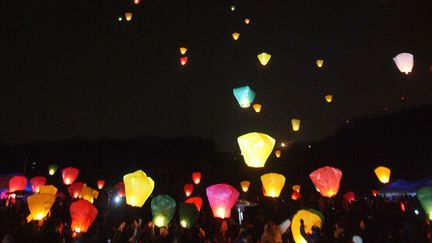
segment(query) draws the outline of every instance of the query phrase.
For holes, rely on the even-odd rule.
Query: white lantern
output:
[[[404,73],[407,74],[411,72],[413,68],[414,64],[414,58],[412,54],[408,53],[401,53],[394,57],[393,59],[399,70]]]

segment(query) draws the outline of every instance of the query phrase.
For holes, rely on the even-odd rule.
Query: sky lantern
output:
[[[75,182],[68,187],[68,191],[69,193],[72,198],[79,198],[82,190],[84,186],[84,183],[80,182]]]
[[[248,86],[242,86],[233,89],[233,93],[235,97],[241,108],[246,108],[250,107],[250,106],[253,101],[255,97],[255,92]]]
[[[27,218],[27,222],[29,222],[32,220],[41,220],[46,217],[46,216],[49,212],[56,199],[56,196],[48,193],[40,193],[29,196],[27,199],[27,203],[30,213],[30,214]]]
[[[126,21],[131,21],[132,17],[132,13],[131,12],[127,12],[126,11],[125,16]]]
[[[384,184],[388,183],[390,179],[391,171],[389,168],[382,166],[378,166],[374,171],[376,175],[380,182]]]
[[[327,95],[324,97],[327,103],[331,103],[333,98],[333,96],[331,95]]]
[[[322,68],[324,63],[324,60],[322,59],[317,59],[316,62],[317,67]]]
[[[300,127],[301,120],[299,119],[294,118],[292,119],[291,120],[292,130],[295,131],[299,131]]]
[[[261,176],[261,181],[265,192],[264,196],[276,198],[279,197],[280,194],[284,186],[285,181],[285,177],[283,175],[275,173],[268,173]]]
[[[125,186],[123,182],[120,182],[116,184],[115,187],[119,196],[122,197],[126,196],[125,195]]]
[[[137,207],[142,207],[142,206],[151,194],[154,188],[154,183],[153,179],[147,176],[142,170],[138,170],[138,171],[128,174],[123,177],[125,188],[126,204]]]
[[[256,168],[260,168],[264,167],[267,159],[272,152],[275,144],[275,139],[264,133],[253,132],[241,136],[237,139],[240,149],[246,164],[250,167]]]
[[[301,198],[301,194],[299,192],[295,191],[293,191],[291,195],[291,199],[295,201]]]
[[[120,22],[124,19],[120,16],[118,18],[119,23]]]
[[[355,201],[355,193],[353,192],[349,192],[345,193],[343,197],[346,202],[351,203]]]
[[[36,193],[39,192],[39,187],[45,185],[47,180],[45,177],[41,176],[37,176],[30,179],[30,184],[32,188],[32,191]]]
[[[241,187],[243,192],[247,192],[250,186],[250,181],[241,181],[240,184]]]
[[[338,192],[340,184],[340,181],[342,177],[342,173],[339,169],[328,166],[326,166],[316,170],[309,175],[315,187],[320,193],[321,195],[325,197],[330,197],[328,198],[335,196]]]
[[[244,22],[246,25],[250,24],[250,20],[251,21],[249,18],[245,18],[244,21]]]
[[[98,211],[96,207],[92,204],[86,200],[82,199],[78,200],[78,201],[71,203],[70,208],[70,214],[72,222],[71,223],[71,230],[77,233],[82,233],[87,232],[87,231],[92,224],[96,217],[98,213]]]
[[[280,158],[281,156],[281,150],[277,149],[276,151],[275,149],[275,154],[276,158]]]
[[[55,174],[55,173],[58,169],[58,166],[54,164],[50,165],[49,164],[48,171],[49,175],[51,175],[51,176]]]
[[[432,187],[424,187],[417,191],[416,195],[422,206],[424,210],[428,216],[429,220],[432,220]]]
[[[299,192],[300,193],[301,186],[299,185],[293,185],[292,187],[293,191]]]
[[[235,11],[236,7],[235,5],[231,5],[230,8],[231,11]]]
[[[294,216],[291,223],[291,229],[294,240],[297,243],[307,243],[307,242],[303,237],[301,234],[300,229],[301,223],[301,219],[303,219],[304,227],[304,229],[307,234],[311,234],[312,232],[312,227],[314,226],[320,228],[322,227],[322,222],[323,224],[324,219],[323,215],[319,212],[315,210],[310,209],[308,210],[299,210]]]
[[[195,184],[199,184],[201,181],[201,172],[193,172],[192,175],[192,179],[194,183]]]
[[[99,190],[102,190],[105,184],[105,181],[103,180],[98,180],[97,182],[97,186]]]
[[[92,188],[87,186],[84,184],[80,193],[80,198],[82,198],[90,202],[91,203],[93,203],[96,198],[98,197],[99,193],[97,190],[93,190]]]
[[[79,172],[79,170],[73,167],[67,167],[62,170],[62,174],[63,182],[65,185],[70,185],[77,179]]]
[[[155,197],[154,197],[151,202],[151,209],[153,217],[153,221],[156,226],[161,227],[167,226],[171,221],[175,213],[176,209],[176,204],[175,200],[171,197],[167,195],[159,195]]]
[[[372,195],[375,197],[377,197],[378,193],[378,190],[374,189],[373,191],[372,189]]]
[[[214,217],[223,219],[226,218],[230,218],[231,210],[237,201],[239,196],[239,192],[235,188],[230,185],[226,184],[217,184],[207,187],[206,192],[209,203],[213,213]]]
[[[187,203],[180,203],[179,208],[179,219],[181,227],[188,229],[192,228],[195,224],[197,219],[198,219],[199,213],[197,209],[193,204]]]
[[[11,193],[17,191],[24,191],[26,187],[28,179],[24,176],[13,176],[9,181],[9,192]]]
[[[134,4],[138,5],[139,4],[141,0],[133,0]]]
[[[256,113],[259,113],[261,111],[262,105],[257,103],[253,105],[253,108]]]
[[[393,58],[393,60],[400,71],[401,72],[407,74],[411,72],[414,66],[414,58],[412,54],[408,53],[401,53],[399,54]]]
[[[198,211],[199,212],[200,212],[203,202],[201,198],[202,197],[191,197],[187,199],[186,199],[185,203],[194,204],[196,207]]]
[[[183,55],[187,52],[187,48],[185,47],[180,47],[179,49],[181,54]]]
[[[193,184],[185,184],[184,187],[184,192],[186,196],[187,197],[188,197],[192,194],[193,190],[194,189]]]
[[[45,193],[50,194],[56,196],[57,192],[57,188],[55,186],[51,185],[44,185],[39,187],[39,194]]]
[[[187,56],[183,56],[181,57],[180,58],[180,63],[183,67],[184,66],[186,65],[188,61],[188,57]]]
[[[235,40],[238,40],[240,35],[241,34],[237,32],[233,32],[232,34],[232,38]]]
[[[258,58],[261,64],[261,65],[266,66],[270,60],[271,56],[271,55],[265,52],[262,53],[257,55]]]

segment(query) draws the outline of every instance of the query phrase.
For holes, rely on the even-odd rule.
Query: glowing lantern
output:
[[[41,176],[36,176],[38,177],[32,177],[34,178],[30,179],[30,183],[32,188],[32,191],[36,193],[39,192],[39,187],[45,185],[47,180],[45,177]]]
[[[79,172],[79,170],[73,167],[67,167],[62,170],[62,174],[63,182],[65,185],[70,185],[77,179]]]
[[[265,188],[265,192],[264,196],[276,198],[279,197],[280,194],[284,186],[285,181],[285,177],[283,175],[275,173],[268,173],[261,176],[261,180],[264,190]]]
[[[54,164],[52,166],[51,164],[48,168],[48,172],[50,176],[51,174],[51,176],[54,175],[58,168],[58,166]]]
[[[342,177],[342,173],[339,169],[328,166],[326,166],[316,170],[309,175],[316,188],[320,193],[321,195],[325,197],[329,197],[329,198],[337,194],[339,189],[340,183],[340,181]]]
[[[176,203],[174,199],[167,195],[159,195],[155,197],[154,197],[151,202],[151,209],[153,217],[153,222],[154,222],[156,226],[161,227],[168,225],[172,219],[175,213],[176,207]]]
[[[250,184],[250,181],[241,181],[240,184],[241,187],[243,192],[247,192],[249,188]]]
[[[230,8],[231,11],[235,11],[236,7],[235,5],[231,5]]]
[[[118,21],[120,22],[124,19],[122,17],[118,17]]]
[[[99,190],[102,190],[105,184],[105,181],[103,180],[98,180],[97,182],[97,186]]]
[[[293,191],[291,195],[291,199],[295,201],[301,198],[301,196],[299,192],[295,191]]]
[[[39,194],[46,193],[46,194],[50,194],[56,196],[57,192],[57,188],[55,186],[51,185],[44,185],[39,187]]]
[[[226,184],[216,184],[207,188],[206,191],[207,196],[211,209],[212,207],[213,216],[218,218],[222,218],[222,219],[230,217],[232,207],[234,206],[237,201],[239,196],[239,192],[235,188],[230,185]]]
[[[125,18],[127,21],[131,21],[132,17],[132,13],[130,12],[126,12],[125,14]]]
[[[140,2],[140,0],[134,0],[134,4],[137,4],[137,6]]]
[[[281,156],[281,150],[275,150],[275,156],[278,158],[282,157]]]
[[[198,220],[199,213],[197,209],[193,204],[187,203],[180,203],[179,208],[179,215],[180,225],[184,228],[190,229],[191,227],[195,225],[197,218]]]
[[[275,139],[266,134],[254,132],[240,136],[237,140],[241,151],[244,158],[245,162],[249,167],[260,168],[264,167],[267,159],[272,152],[275,144]]]
[[[355,193],[353,192],[347,192],[343,197],[346,202],[350,203],[355,201]]]
[[[187,197],[188,197],[192,194],[193,190],[194,189],[193,184],[185,184],[184,187],[184,192],[186,196]]]
[[[232,36],[234,40],[238,40],[238,39],[240,35],[241,34],[237,32],[233,32],[232,35]]]
[[[326,94],[325,99],[327,103],[331,103],[333,98],[333,96],[331,95],[327,95]]]
[[[259,113],[261,111],[262,105],[260,104],[255,104],[254,103],[253,108],[256,113]]]
[[[80,197],[92,203],[94,202],[94,198],[97,198],[98,196],[98,191],[94,190],[90,187],[89,187],[84,184],[80,193]]]
[[[26,177],[22,176],[13,176],[9,181],[9,192],[11,193],[17,191],[24,191],[26,187],[27,183],[27,181]]]
[[[180,57],[180,63],[183,67],[184,66],[186,65],[188,61],[188,57],[186,56],[182,56],[184,57]]]
[[[200,212],[203,202],[201,198],[202,197],[192,197],[188,198],[185,202],[185,203],[194,204],[196,207],[198,211],[199,212]]]
[[[414,59],[412,54],[408,53],[401,53],[394,57],[393,60],[400,71],[406,74],[410,73],[412,71],[414,64]]]
[[[179,49],[181,54],[183,55],[187,52],[187,48],[185,47],[180,47]]]
[[[119,196],[122,197],[124,197],[125,193],[125,186],[123,182],[118,182],[120,183],[117,183],[115,187]]]
[[[248,108],[253,101],[255,97],[255,92],[248,86],[242,86],[233,89],[233,93],[235,97],[241,108]]]
[[[123,179],[125,187],[126,203],[129,205],[137,207],[141,207],[145,202],[151,194],[154,188],[154,183],[153,179],[147,176],[141,169],[135,172],[125,175]]]
[[[201,180],[201,173],[199,172],[193,172],[192,175],[192,179],[194,183],[195,184],[199,184]]]
[[[257,55],[258,58],[261,64],[261,65],[266,66],[270,60],[271,56],[271,55],[265,52],[262,53]]]
[[[428,213],[429,220],[432,220],[432,187],[425,187],[423,188],[422,188],[418,191],[417,191],[416,195],[422,206],[427,215]]]
[[[299,193],[300,193],[301,186],[299,185],[293,185],[292,187],[293,191],[295,191]]]
[[[291,227],[292,234],[295,242],[298,243],[307,243],[307,242],[303,237],[300,231],[301,221],[302,219],[304,224],[304,229],[307,234],[312,234],[312,227],[314,226],[320,228],[322,227],[322,223],[324,219],[323,215],[319,212],[315,210],[310,209],[308,210],[299,210],[294,216],[292,220]]]
[[[27,218],[27,222],[29,222],[32,220],[42,220],[49,212],[56,199],[55,195],[50,194],[46,193],[39,193],[30,196],[27,198],[27,202],[30,213],[30,214]]]
[[[249,18],[246,18],[245,17],[244,22],[246,25],[250,24],[250,19]]]
[[[316,65],[320,68],[322,68],[324,63],[324,60],[322,59],[317,59],[316,61]]]
[[[405,212],[406,210],[405,204],[402,202],[400,202],[400,208],[402,212]]]
[[[75,182],[68,187],[68,191],[69,193],[72,198],[79,198],[82,190],[84,186],[84,183],[80,182]]]
[[[292,130],[295,131],[299,131],[300,127],[301,120],[299,119],[294,118],[291,120]]]
[[[378,166],[374,171],[376,175],[380,182],[384,184],[388,183],[390,179],[391,171],[389,168],[382,166]]]
[[[372,190],[372,195],[375,197],[377,197],[378,193],[378,190]]]
[[[92,204],[86,200],[82,199],[75,202],[71,203],[70,208],[70,214],[72,222],[71,223],[71,228],[73,231],[78,233],[83,232],[87,232],[87,231],[92,224],[96,217],[98,213],[98,211],[96,207]]]

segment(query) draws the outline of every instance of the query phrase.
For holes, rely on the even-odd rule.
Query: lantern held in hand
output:
[[[202,197],[192,197],[188,198],[185,202],[186,203],[194,204],[196,207],[198,211],[199,212],[200,212],[203,202],[201,198]]]
[[[92,204],[86,200],[82,199],[75,202],[71,203],[70,207],[71,225],[71,230],[77,233],[81,233],[86,232],[92,224],[96,217],[98,213],[98,211],[96,207]]]
[[[142,207],[142,206],[151,194],[154,188],[154,183],[153,179],[147,176],[142,170],[138,170],[138,171],[128,174],[123,177],[125,188],[126,204],[137,207]]]
[[[197,209],[193,204],[187,203],[180,203],[179,208],[179,215],[180,225],[184,228],[190,229],[191,227],[195,225],[197,218],[198,220],[199,213]]]
[[[279,197],[280,194],[284,186],[285,181],[285,177],[283,175],[275,173],[268,173],[261,176],[261,181],[265,192],[264,196],[276,198]]]
[[[416,195],[422,206],[424,210],[428,216],[429,220],[432,220],[432,187],[424,187],[417,191]]]
[[[47,180],[45,177],[41,176],[37,176],[30,179],[30,183],[32,188],[32,191],[36,193],[39,192],[39,187],[45,185]]]
[[[299,210],[294,216],[291,225],[291,229],[294,240],[297,243],[307,243],[307,242],[303,237],[300,231],[301,224],[301,220],[303,220],[304,225],[304,229],[307,234],[312,234],[312,227],[316,227],[321,228],[323,223],[324,219],[323,215],[319,212],[315,210]]]
[[[27,218],[27,222],[29,222],[32,220],[42,220],[49,212],[56,199],[56,196],[51,194],[45,193],[39,193],[30,196],[27,198],[27,202],[30,213],[30,214]]]
[[[26,177],[22,176],[13,176],[9,181],[9,192],[11,193],[17,191],[24,191],[27,185],[27,181],[28,181]]]
[[[155,197],[154,197],[151,202],[151,209],[153,217],[153,221],[155,225],[159,227],[163,227],[169,224],[173,217],[175,213],[176,209],[176,203],[174,199],[167,195],[159,195]]]

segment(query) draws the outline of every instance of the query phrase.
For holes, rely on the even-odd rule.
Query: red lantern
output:
[[[402,212],[405,212],[406,211],[405,204],[402,202],[400,202],[400,208]]]
[[[98,180],[97,182],[97,186],[99,190],[102,190],[104,186],[105,182],[104,180]]]
[[[27,181],[26,177],[22,176],[13,176],[9,181],[9,192],[11,193],[17,191],[24,191],[26,187],[27,183]]]
[[[346,202],[350,203],[355,201],[355,193],[353,192],[347,192],[343,197]]]
[[[74,198],[79,198],[80,195],[83,187],[84,185],[84,183],[80,182],[74,182],[73,184],[68,187],[68,191],[71,197]]]
[[[340,181],[342,177],[342,173],[339,169],[328,166],[326,166],[316,170],[309,175],[317,190],[322,196],[327,197],[332,197],[336,195],[339,189],[340,183]]]
[[[137,4],[137,6],[140,2],[140,0],[134,0],[134,4]]]
[[[73,167],[67,167],[62,170],[62,173],[63,183],[67,185],[71,185],[77,178],[79,173],[79,170]]]
[[[238,199],[240,193],[236,189],[230,185],[226,184],[216,184],[207,188],[206,191],[207,197],[214,216],[215,217],[224,219],[230,217],[232,207],[234,206]]]
[[[183,67],[184,66],[186,65],[188,61],[188,57],[186,56],[182,56],[184,57],[180,57],[180,63]]]
[[[194,183],[195,184],[199,184],[201,180],[201,173],[199,172],[193,172],[192,175],[192,179]]]
[[[188,198],[185,202],[187,203],[194,204],[196,207],[198,211],[199,212],[200,212],[203,202],[201,198],[202,197],[192,197]]]
[[[98,213],[98,211],[96,207],[92,204],[86,200],[82,199],[72,203],[70,206],[70,214],[72,222],[71,223],[71,228],[74,232],[78,233],[83,232],[87,232],[88,229],[91,225],[96,217]]]
[[[30,183],[32,188],[32,191],[36,193],[39,192],[39,187],[45,185],[47,180],[45,177],[41,176],[36,176],[38,177],[32,177],[34,178],[30,179]]]
[[[126,196],[125,195],[125,186],[123,182],[119,182],[115,187],[117,191],[119,196],[122,197]]]
[[[301,194],[299,192],[295,191],[293,191],[291,195],[291,199],[295,201],[301,198]]]
[[[187,197],[188,197],[192,194],[193,190],[194,189],[193,184],[185,184],[184,187],[184,192],[186,196]]]
[[[372,195],[375,197],[377,197],[378,193],[378,190],[372,190]]]

